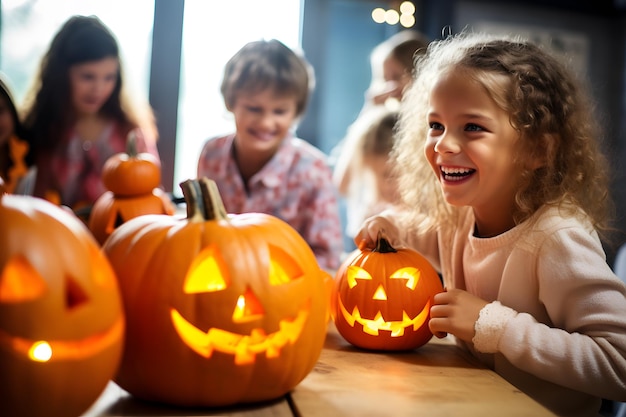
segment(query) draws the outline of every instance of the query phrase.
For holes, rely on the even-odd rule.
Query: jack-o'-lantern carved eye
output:
[[[7,262],[0,278],[0,302],[7,303],[13,303],[31,301],[39,298],[47,291],[47,287],[46,283],[38,273],[23,256],[15,256]]]
[[[358,284],[358,280],[372,280],[371,274],[365,270],[358,266],[352,265],[347,268],[346,274],[346,279],[348,284],[350,288],[355,288]]]
[[[38,299],[44,296],[48,289],[47,284],[35,268],[22,256],[17,256],[9,260],[2,273],[0,280],[0,302],[7,303],[17,303],[31,301]],[[68,276],[65,281],[65,304],[68,309],[72,309],[81,305],[88,300],[86,293],[74,279]],[[109,283],[110,279],[106,274],[106,270],[100,270],[95,266],[94,273],[94,282],[104,286]]]
[[[346,277],[349,287],[353,288],[357,286],[359,280],[363,280],[370,281],[373,279],[371,275],[367,271],[362,268],[352,265],[354,266],[349,266],[348,270],[346,273]],[[373,295],[372,299],[377,300],[387,300],[387,295],[382,285],[378,285]]]
[[[420,278],[421,273],[417,268],[411,267],[405,267],[400,269],[399,269],[390,276],[391,279],[402,279],[406,280],[406,287],[414,291]]]
[[[226,289],[230,284],[230,277],[224,261],[217,246],[211,245],[198,254],[190,266],[188,274],[184,282],[184,292],[190,294],[220,291]]]
[[[388,278],[393,279],[399,279],[406,280],[406,287],[414,291],[420,278],[420,271],[416,268],[410,267],[406,267],[397,270]],[[351,265],[346,272],[346,280],[350,288],[353,288],[357,286],[360,280],[365,280],[370,281],[373,279],[369,272],[355,265]],[[387,300],[387,295],[382,285],[379,285],[376,290],[372,298],[376,300]]]
[[[190,294],[221,291],[229,287],[231,280],[226,263],[222,257],[219,248],[215,245],[211,245],[203,250],[194,260],[190,266],[188,275],[184,282],[184,292]],[[302,270],[296,261],[283,250],[273,245],[268,245],[270,259],[269,266],[269,283],[274,286],[285,284],[299,278],[303,277]]]
[[[303,277],[303,271],[297,262],[288,254],[282,249],[272,245],[269,245],[270,259],[269,281],[271,285],[281,285]]]

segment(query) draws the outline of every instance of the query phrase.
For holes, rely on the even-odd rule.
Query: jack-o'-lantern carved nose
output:
[[[264,314],[264,310],[258,298],[254,294],[252,290],[248,287],[244,293],[238,297],[237,303],[234,310],[232,318],[234,323],[242,323],[247,322],[261,318]]]

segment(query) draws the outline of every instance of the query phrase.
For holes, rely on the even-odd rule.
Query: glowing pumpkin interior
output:
[[[296,316],[281,318],[277,331],[269,333],[262,327],[254,327],[248,334],[242,334],[215,327],[204,330],[198,328],[187,320],[174,308],[170,309],[171,321],[182,342],[199,355],[209,359],[215,351],[233,355],[235,364],[242,365],[254,363],[257,354],[264,354],[268,358],[279,357],[282,348],[297,341],[307,320],[310,309],[310,299],[299,306]],[[226,291],[231,285],[233,279],[217,245],[213,244],[202,250],[193,261],[184,280],[183,293],[190,295],[211,292]],[[270,259],[269,264],[268,279],[269,285],[273,287],[285,285],[304,278],[303,272],[296,261],[283,250],[273,245],[268,245]],[[238,295],[236,303],[232,307],[231,319],[233,324],[260,322],[266,314],[266,308],[260,298],[249,285]]]
[[[378,311],[373,318],[366,318],[362,317],[358,305],[354,305],[353,310],[349,312],[339,297],[339,308],[344,319],[353,327],[356,323],[361,325],[365,333],[375,336],[379,335],[380,330],[390,331],[391,337],[398,337],[404,335],[405,329],[410,328],[416,330],[423,325],[428,318],[431,304],[430,300],[427,300],[421,311],[417,314],[411,317],[404,309],[402,312],[402,320],[386,320],[381,311]],[[415,291],[421,276],[421,271],[414,267],[404,267],[397,270],[388,277],[392,280],[401,280],[408,291]],[[352,289],[359,285],[363,285],[364,282],[371,283],[373,279],[370,273],[359,266],[350,265],[346,273],[346,278],[349,288]],[[382,283],[378,283],[375,288],[370,299],[389,302],[387,292]]]
[[[353,345],[367,349],[382,350],[404,350],[416,348],[427,342],[433,336],[428,327],[433,296],[443,290],[438,274],[426,259],[418,253],[407,248],[395,250],[384,237],[379,236],[375,250],[366,248],[356,250],[346,259],[337,272],[335,288],[333,292],[331,306],[331,315],[340,334]]]
[[[34,362],[65,361],[79,360],[96,355],[119,342],[123,336],[124,324],[121,314],[109,329],[78,339],[42,339],[17,336],[0,328],[0,346],[11,351],[19,357],[26,358]],[[15,255],[8,260],[0,274],[0,306],[4,308],[21,307],[28,309],[30,305],[35,306],[33,311],[43,311],[35,309],[37,305],[56,305],[55,300],[49,300],[53,295],[49,284],[23,255]],[[61,310],[69,317],[80,314],[91,301],[89,293],[83,289],[78,279],[66,274],[64,278]],[[94,282],[102,291],[115,291],[115,285],[110,267],[104,263],[103,258],[93,252],[97,250],[92,248],[93,278]],[[50,320],[42,314],[41,321]],[[62,322],[53,325],[63,326]],[[63,317],[56,316],[61,322]]]

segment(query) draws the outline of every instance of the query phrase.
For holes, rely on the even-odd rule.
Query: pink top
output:
[[[42,197],[48,196],[52,193],[56,193],[60,199],[60,203],[75,209],[93,204],[98,197],[106,191],[101,179],[103,166],[107,159],[117,153],[126,152],[126,135],[120,132],[116,123],[112,122],[95,141],[86,142],[73,132],[66,142],[58,145],[50,155],[46,155],[37,162],[37,181],[35,186],[34,195]],[[145,137],[137,130],[137,146],[138,152],[149,152],[158,157],[157,145],[148,146]]]
[[[336,190],[331,180],[331,171],[322,152],[306,142],[292,136],[285,139],[272,159],[256,174],[247,183],[247,192],[233,156],[233,143],[234,135],[209,139],[202,149],[198,165],[198,178],[206,177],[214,180],[217,184],[227,212],[235,214],[254,212],[263,212],[279,218],[290,224],[310,245],[321,267],[328,270],[335,270],[339,265],[343,248]]]
[[[475,334],[472,343],[457,341],[485,364],[518,388],[557,414],[564,416],[598,416],[602,398],[626,402],[626,286],[612,271],[606,261],[604,249],[598,235],[583,212],[573,216],[554,207],[543,207],[529,220],[495,237],[479,238],[474,236],[475,219],[471,208],[460,208],[456,225],[442,225],[435,230],[421,230],[406,218],[390,210],[385,214],[400,230],[402,240],[428,258],[442,273],[446,287],[463,289],[491,303],[482,309],[475,325]]]

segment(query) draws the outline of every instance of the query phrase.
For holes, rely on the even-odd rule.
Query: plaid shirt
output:
[[[107,159],[115,154],[126,152],[126,136],[119,131],[116,123],[111,123],[103,132],[98,139],[92,142],[84,142],[74,133],[69,136],[68,140],[56,147],[52,153],[41,157],[37,164],[37,181],[35,187],[34,194],[41,197],[47,197],[54,193],[60,199],[59,203],[75,209],[93,204],[98,197],[106,191],[102,181],[102,169]],[[137,137],[137,146],[138,152],[149,152],[158,157],[158,152],[155,146],[148,147],[144,138],[140,133]]]
[[[270,214],[287,222],[308,242],[322,268],[333,271],[338,268],[343,247],[336,190],[331,179],[332,173],[323,153],[303,140],[291,136],[285,139],[271,160],[247,182],[247,191],[234,159],[232,150],[234,135],[209,139],[203,147],[198,164],[198,178],[205,177],[214,180],[217,184],[227,212],[235,214],[254,212],[260,212]]]

